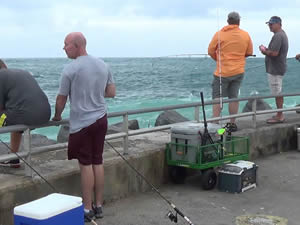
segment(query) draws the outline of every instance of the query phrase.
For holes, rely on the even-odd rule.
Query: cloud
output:
[[[4,46],[1,50],[1,54],[7,57],[14,57],[65,56],[61,48],[65,35],[72,31],[81,31],[87,36],[89,50],[94,54],[100,56],[155,56],[195,52],[202,53],[206,52],[208,43],[216,31],[226,24],[227,14],[232,11],[238,11],[242,17],[241,22],[241,28],[249,32],[255,45],[263,43],[267,44],[272,36],[265,23],[272,15],[280,15],[283,20],[283,26],[287,33],[292,47],[290,51],[291,55],[300,50],[298,42],[298,34],[299,20],[298,11],[300,4],[300,0],[282,2],[277,0],[273,0],[271,6],[268,1],[248,0],[241,1],[236,0],[226,1],[213,0],[209,1],[190,0],[186,1],[178,0],[146,0],[112,0],[108,1],[100,0],[75,0],[71,1],[57,0],[45,1],[27,0],[1,1],[0,10],[0,40]],[[282,5],[279,9],[276,5]]]

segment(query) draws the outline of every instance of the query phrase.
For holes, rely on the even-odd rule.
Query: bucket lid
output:
[[[255,163],[249,161],[239,160],[233,163],[230,163],[223,165],[221,169],[218,171],[223,173],[239,175],[243,173],[244,169],[248,169],[246,170],[253,168],[255,165]]]
[[[82,198],[80,197],[73,196],[55,193],[54,193],[47,196],[28,203],[21,205],[18,206],[14,208],[14,215],[22,216],[35,219],[42,220],[49,218],[62,213],[78,207],[82,205]]]
[[[204,123],[187,122],[185,123],[177,124],[172,126],[171,128],[171,132],[173,133],[186,134],[190,134],[195,135],[199,134],[199,131],[202,132],[204,131]],[[216,133],[218,129],[222,128],[221,127],[219,124],[209,123],[207,125],[208,132],[211,133]]]

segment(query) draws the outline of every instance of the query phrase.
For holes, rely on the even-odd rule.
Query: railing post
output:
[[[199,123],[200,119],[199,115],[200,111],[200,107],[198,106],[196,106],[195,109],[194,113],[195,113],[194,117],[197,122]]]
[[[256,107],[257,103],[257,99],[255,98],[252,103],[252,110],[254,113],[252,117],[253,122],[252,125],[253,123],[253,128],[256,128],[257,123],[256,116],[256,111],[257,113]]]
[[[29,128],[24,131],[24,140],[23,145],[25,153],[26,152],[28,152],[28,154],[25,158],[26,162],[30,165],[31,165],[31,139],[30,130]],[[33,174],[31,168],[25,164],[25,172],[26,176],[34,177],[33,176]]]
[[[123,132],[127,133],[126,134],[125,138],[124,136],[123,139],[123,152],[125,154],[123,155],[128,154],[128,116],[127,112],[124,116],[123,114]]]

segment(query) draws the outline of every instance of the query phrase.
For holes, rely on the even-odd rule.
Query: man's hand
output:
[[[264,54],[266,50],[266,47],[264,45],[260,45],[259,48],[260,51]]]
[[[54,121],[61,121],[62,119],[62,117],[60,116],[55,116],[51,119]]]

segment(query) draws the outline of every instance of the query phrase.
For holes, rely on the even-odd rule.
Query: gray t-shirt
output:
[[[266,68],[266,72],[273,75],[284,75],[286,71],[286,60],[288,49],[288,39],[286,34],[282,29],[281,31],[274,33],[270,43],[269,44],[268,49],[274,51],[278,51],[279,55],[275,57],[266,56],[265,59]]]
[[[0,106],[4,111],[7,116],[7,125],[25,124],[26,125],[40,125],[45,123],[49,121],[51,114],[51,109],[46,95],[41,89],[36,81],[30,73],[26,71],[14,69],[0,69]]]
[[[70,100],[70,133],[74,133],[92,124],[107,113],[107,109],[104,96],[105,96],[105,90],[108,84],[114,83],[113,77],[108,66],[102,60],[89,55],[78,57],[65,67],[62,74],[59,91],[58,95],[69,96]]]

